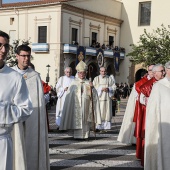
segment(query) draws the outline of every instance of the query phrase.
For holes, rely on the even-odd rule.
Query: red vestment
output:
[[[134,115],[133,122],[135,122],[135,130],[134,135],[136,138],[136,157],[139,159],[141,159],[141,155],[142,147],[141,149],[142,143],[142,139],[141,139],[139,131],[140,131],[141,127],[140,125],[141,119],[142,105],[141,105],[139,100],[139,96],[141,92],[140,91],[140,86],[144,84],[144,83],[148,81],[147,75],[146,77],[145,75],[142,79],[135,83],[135,90],[137,91],[138,95],[138,99],[136,100],[135,111]]]
[[[46,82],[42,81],[44,94],[49,93],[49,92],[51,89],[51,87],[47,84],[49,83],[44,83]]]
[[[146,106],[144,105],[142,105],[142,111],[143,109],[141,117],[142,118],[140,123],[140,127],[141,127],[140,131],[137,133],[139,133],[142,140],[142,144],[141,149],[142,147],[141,156],[141,165],[144,166],[144,148],[145,138],[144,140],[145,136],[145,131],[146,115]],[[150,95],[153,85],[157,80],[153,77],[153,78],[149,80],[144,84],[141,86],[140,87],[141,94],[142,92],[145,96],[146,97],[148,98]]]

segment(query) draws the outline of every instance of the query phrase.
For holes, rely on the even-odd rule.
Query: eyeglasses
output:
[[[30,58],[32,56],[30,55],[18,55],[25,58],[27,57]]]
[[[0,51],[3,47],[7,50],[9,50],[10,46],[9,44],[4,44],[0,43]]]
[[[162,70],[159,70],[161,71],[155,71],[158,72],[162,72],[162,73],[166,71]]]

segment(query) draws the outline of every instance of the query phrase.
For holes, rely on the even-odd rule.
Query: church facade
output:
[[[13,40],[20,40],[20,41],[29,39],[33,57],[32,63],[35,65],[35,69],[40,73],[43,80],[45,81],[47,76],[48,71],[50,78],[49,84],[53,85],[57,82],[58,78],[64,74],[64,68],[68,66],[73,67],[73,72],[75,75],[75,66],[79,60],[84,60],[88,66],[90,70],[87,77],[89,77],[91,72],[92,79],[99,74],[99,67],[104,66],[107,70],[109,75],[114,74],[117,83],[126,82],[130,84],[135,82],[145,68],[141,65],[134,65],[130,57],[125,57],[131,50],[130,44],[137,44],[139,40],[139,37],[146,28],[148,32],[158,27],[163,23],[166,27],[169,23],[168,17],[169,11],[167,8],[170,3],[168,0],[165,0],[161,6],[159,1],[134,0],[130,2],[127,0],[71,0],[36,0],[36,1],[17,3],[2,4],[2,0],[1,2],[0,15],[1,29],[9,34],[11,38],[10,44],[13,44]],[[157,11],[161,8],[161,16]],[[45,67],[49,65],[51,70],[45,70],[49,68]]]

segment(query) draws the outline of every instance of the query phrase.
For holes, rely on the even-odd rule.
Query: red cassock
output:
[[[141,149],[142,143],[142,139],[141,139],[139,131],[141,130],[141,126],[140,124],[142,117],[141,119],[142,106],[139,101],[139,97],[138,97],[137,101],[136,99],[135,111],[134,115],[133,122],[135,122],[135,130],[134,135],[136,138],[136,157],[139,159],[141,159],[141,153],[142,147]],[[145,76],[137,82],[135,84],[135,90],[137,91],[138,95],[139,96],[140,94],[141,93],[140,90],[140,86],[147,82],[148,80],[147,76]]]
[[[47,84],[49,83],[45,83],[43,80],[42,82],[44,94],[49,93],[49,92],[51,89],[51,87]]]
[[[146,106],[144,105],[142,105],[141,120],[139,123],[140,129],[137,130],[139,130],[138,133],[139,134],[141,139],[142,139],[142,144],[140,148],[141,148],[141,165],[144,166],[144,150],[145,138],[144,140],[145,136],[145,131],[146,115]],[[153,78],[149,80],[144,84],[141,87],[140,85],[140,89],[141,93],[142,93],[148,98],[150,95],[153,85],[157,80],[153,77]]]

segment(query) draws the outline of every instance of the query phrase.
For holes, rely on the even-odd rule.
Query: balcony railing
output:
[[[49,44],[47,43],[32,43],[32,51],[35,52],[49,52]]]
[[[68,53],[77,54],[77,47],[76,45],[68,44],[64,44],[64,53]],[[93,56],[97,56],[97,49],[92,47],[87,47],[85,48],[86,50],[86,55]],[[104,52],[104,57],[113,58],[114,58],[114,50],[108,49],[110,50],[103,50]],[[121,52],[120,50],[120,59],[124,59],[125,55],[125,51]]]

